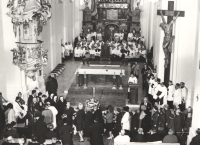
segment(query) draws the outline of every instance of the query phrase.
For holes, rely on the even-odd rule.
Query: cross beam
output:
[[[161,15],[160,12],[161,11],[162,11],[164,17],[165,16],[173,16],[171,17],[177,16],[178,12],[179,12],[178,18],[179,17],[185,17],[185,11],[175,11],[165,10],[157,10],[157,15]]]

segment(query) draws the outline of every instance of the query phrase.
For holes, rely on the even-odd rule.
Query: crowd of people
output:
[[[70,53],[74,53],[74,56],[75,60],[81,58],[81,59],[86,58],[95,60],[93,59],[97,59],[101,56],[102,50],[102,48],[106,43],[109,47],[109,51],[107,52],[109,56],[112,61],[119,61],[124,58],[133,58],[137,56],[139,57],[142,56],[146,59],[146,53],[147,55],[146,49],[144,44],[145,40],[143,36],[138,36],[135,32],[135,30],[127,34],[125,33],[124,28],[120,33],[117,31],[111,35],[109,39],[105,41],[103,37],[102,29],[99,29],[98,32],[93,31],[89,28],[87,32],[88,33],[81,33],[75,40],[74,47],[74,51],[72,46],[70,43],[62,44],[62,54],[63,58],[69,57]]]

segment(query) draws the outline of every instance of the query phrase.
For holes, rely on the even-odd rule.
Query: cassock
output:
[[[90,141],[91,145],[103,145],[103,137],[104,129],[103,124],[102,124],[98,122],[94,123],[90,128],[90,135],[91,133]]]
[[[101,46],[101,58],[104,58],[109,59],[110,57],[110,46],[109,45],[105,43],[105,44]]]

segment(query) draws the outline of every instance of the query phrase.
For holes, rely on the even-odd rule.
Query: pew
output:
[[[135,142],[132,142],[128,143],[114,143],[114,145],[180,145],[180,143],[169,143],[155,142],[151,142],[143,143]]]

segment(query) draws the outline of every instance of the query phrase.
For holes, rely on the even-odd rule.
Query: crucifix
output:
[[[164,35],[163,45],[163,49],[165,56],[165,65],[164,81],[167,85],[170,78],[170,71],[171,59],[172,45],[174,37],[173,35],[172,37],[173,24],[179,16],[180,17],[184,17],[185,13],[184,11],[174,11],[174,1],[168,1],[168,10],[157,10],[157,15],[160,15],[162,18],[162,24],[161,22],[160,26],[164,32],[165,36]],[[165,20],[164,16],[167,16],[167,23]]]

